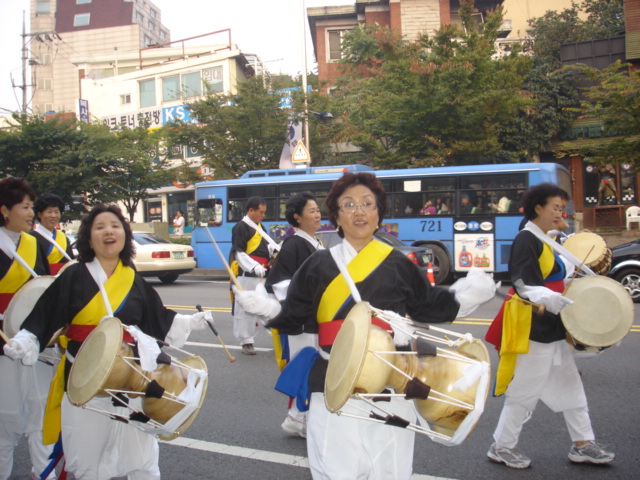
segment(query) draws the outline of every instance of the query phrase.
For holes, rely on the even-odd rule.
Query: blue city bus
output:
[[[263,226],[275,240],[281,240],[292,233],[284,214],[286,201],[295,194],[308,190],[315,195],[326,219],[325,199],[332,183],[345,172],[371,171],[380,179],[388,195],[389,209],[381,227],[408,245],[429,247],[433,250],[436,282],[441,283],[455,275],[459,276],[474,266],[489,272],[506,273],[511,245],[523,217],[520,208],[520,197],[529,186],[545,182],[557,184],[571,195],[571,176],[563,166],[551,163],[508,164],[381,170],[362,165],[313,167],[290,169],[251,171],[236,179],[209,181],[196,184],[195,194],[196,208],[192,243],[199,268],[221,269],[225,268],[205,229],[209,229],[227,259],[230,251],[232,227],[244,216],[246,200],[252,196],[260,196],[266,199],[267,211]],[[572,229],[573,203],[570,199],[567,208],[567,219]]]

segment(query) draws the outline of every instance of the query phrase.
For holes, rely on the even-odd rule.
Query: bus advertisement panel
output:
[[[196,184],[196,214],[192,243],[199,268],[224,269],[223,264],[204,229],[209,228],[223,254],[229,256],[232,228],[244,216],[246,200],[252,196],[262,196],[268,204],[263,226],[275,240],[280,241],[293,232],[284,215],[286,201],[295,194],[308,190],[316,196],[323,214],[323,228],[329,229],[324,201],[333,181],[346,172],[370,171],[380,179],[388,195],[388,210],[381,227],[407,245],[429,247],[433,250],[436,282],[441,283],[475,265],[488,272],[506,272],[511,245],[523,217],[520,208],[520,197],[529,186],[545,182],[557,184],[571,195],[570,173],[561,165],[550,163],[508,164],[423,168],[394,170],[375,170],[364,165],[312,167],[283,170],[251,171],[236,179],[209,181]],[[572,225],[573,203],[570,199],[567,208],[567,220]]]

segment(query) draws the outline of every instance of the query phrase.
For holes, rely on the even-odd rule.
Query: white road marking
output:
[[[177,446],[227,455],[274,463],[296,467],[309,468],[308,458],[304,457],[280,453],[258,450],[206,441],[181,437],[179,437],[168,442],[159,440],[160,443],[172,446]],[[428,475],[416,474],[412,474],[412,480],[453,480],[443,477],[436,477]]]

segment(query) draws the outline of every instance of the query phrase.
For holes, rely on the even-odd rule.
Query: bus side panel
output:
[[[497,216],[495,220],[496,226],[496,232],[499,232],[499,237],[496,238],[496,249],[495,253],[496,263],[496,272],[504,272],[508,271],[508,264],[511,247],[513,240],[519,231],[519,226],[523,218],[522,216],[515,216],[503,217]]]

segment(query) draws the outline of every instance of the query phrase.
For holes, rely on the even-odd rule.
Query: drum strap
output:
[[[7,293],[14,293],[23,285],[28,281],[31,276],[35,277],[39,276],[32,270],[35,266],[37,258],[37,240],[32,236],[23,232],[20,236],[20,240],[16,249],[6,251],[4,244],[10,241],[6,234],[0,230],[0,234],[4,243],[2,248],[9,258],[13,258],[13,262],[6,274],[0,280],[0,291]]]
[[[321,346],[332,346],[337,335],[344,321],[345,320],[334,320],[332,321],[319,324],[318,337],[320,347]],[[384,329],[391,335],[393,335],[393,330],[390,325],[377,317],[371,317],[371,323]]]
[[[355,283],[361,282],[367,278],[393,251],[392,247],[374,239],[367,244],[347,265],[347,270],[351,277]],[[318,309],[317,316],[317,320],[319,324],[331,322],[339,311],[346,303],[349,300],[351,293],[348,283],[344,275],[339,274],[332,281],[326,289],[322,296]]]

